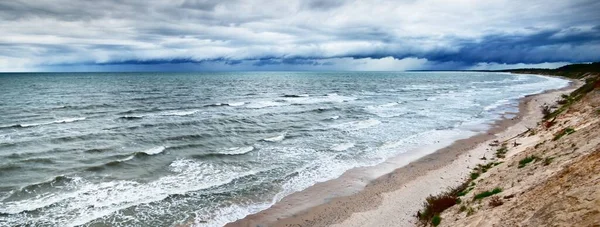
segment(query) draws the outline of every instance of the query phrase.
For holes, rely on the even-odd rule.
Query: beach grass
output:
[[[526,166],[529,163],[540,159],[539,157],[532,155],[530,156],[528,156],[520,160],[519,163],[518,168],[522,168]]]
[[[473,200],[478,200],[494,195],[499,193],[502,192],[502,189],[498,187],[497,187],[490,191],[485,191],[474,196]]]

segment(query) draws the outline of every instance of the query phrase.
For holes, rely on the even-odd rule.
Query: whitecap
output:
[[[281,141],[285,138],[286,134],[285,133],[274,137],[272,137],[263,139],[264,141],[271,142],[277,142]]]
[[[510,103],[510,101],[506,99],[501,99],[503,100],[499,100],[492,104],[484,107],[484,111],[487,111],[495,109],[501,106],[506,105]]]
[[[248,146],[246,147],[233,147],[225,149],[219,152],[219,154],[232,155],[239,155],[248,153],[254,150],[255,148],[252,146]]]
[[[244,102],[231,102],[233,103],[229,103],[226,105],[234,107],[237,106],[241,106],[247,103]]]
[[[196,113],[200,111],[198,110],[189,110],[185,111],[174,111],[166,112],[159,115],[166,116],[182,116],[191,115]]]
[[[77,121],[85,120],[87,118],[85,117],[82,117],[78,118],[67,118],[59,120],[54,121],[53,123],[69,123]]]
[[[378,106],[384,108],[386,107],[390,107],[398,105],[398,102],[393,102],[391,103],[389,103],[380,105]]]
[[[355,146],[355,144],[353,143],[344,143],[340,144],[337,144],[331,147],[330,150],[337,151],[342,151],[346,150]]]
[[[277,102],[271,101],[259,101],[257,102],[253,102],[245,106],[248,108],[257,109],[259,109],[269,107],[279,106],[283,104]]]
[[[131,155],[123,159],[117,160],[117,162],[125,162],[133,159],[134,157],[135,159],[135,155]]]
[[[357,121],[344,123],[339,125],[335,126],[334,127],[345,130],[357,130],[369,128],[378,125],[382,122],[376,119],[369,119],[367,120]]]
[[[327,119],[333,120],[336,120],[340,118],[340,116],[336,116],[338,115],[334,116],[333,116]]]
[[[169,167],[173,174],[161,177],[154,181],[143,183],[135,181],[121,180],[102,182],[91,182],[81,178],[70,180],[65,187],[70,189],[61,194],[49,193],[23,200],[6,202],[0,208],[0,213],[11,214],[20,214],[4,219],[9,225],[18,225],[23,222],[23,218],[30,218],[22,212],[35,210],[40,213],[41,217],[31,222],[35,225],[41,223],[54,226],[76,226],[83,225],[95,219],[101,218],[127,208],[141,204],[149,204],[156,201],[161,201],[171,195],[184,194],[188,192],[197,191],[230,183],[236,179],[257,174],[261,171],[265,171],[269,169],[249,169],[240,167],[219,165],[183,159],[172,162]]]
[[[156,146],[158,147],[154,147],[150,149],[143,151],[141,152],[149,155],[155,155],[163,152],[166,148],[165,146]]]

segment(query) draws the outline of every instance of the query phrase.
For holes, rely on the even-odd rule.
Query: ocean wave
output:
[[[21,169],[21,166],[17,165],[13,163],[8,163],[10,164],[0,165],[0,172],[3,171],[8,171]]]
[[[169,111],[161,113],[160,113],[157,115],[164,116],[183,116],[192,115],[200,111],[198,110],[184,110],[182,111]]]
[[[137,153],[149,155],[154,155],[159,154],[166,150],[166,147],[164,146],[156,146],[158,147],[154,147]]]
[[[132,116],[126,115],[128,116],[122,116],[117,119],[128,120],[138,120],[143,118],[143,116]]]
[[[120,165],[128,161],[133,160],[136,156],[136,154],[132,155],[130,155],[120,159],[112,161],[99,165],[86,168],[87,172],[88,171],[96,172],[101,171],[109,167],[115,167]]]
[[[274,107],[284,105],[283,103],[271,101],[260,101],[256,102],[250,102],[247,106],[246,104],[246,108],[255,109],[259,109],[269,107]]]
[[[263,141],[270,142],[278,142],[284,140],[286,136],[286,133],[283,133],[283,134],[276,136],[263,139]]]
[[[499,100],[490,105],[484,107],[483,109],[484,111],[488,111],[499,108],[500,107],[506,105],[510,103],[510,100],[504,99],[500,100]]]
[[[330,150],[337,151],[344,151],[351,148],[355,146],[355,144],[353,143],[341,143],[343,144],[339,144],[333,145],[330,149]]]
[[[78,121],[81,121],[86,119],[86,117],[78,117],[76,118],[66,118],[53,121],[49,122],[30,123],[24,124],[16,124],[4,126],[0,126],[0,129],[11,128],[24,128],[40,126],[53,124],[70,123]]]
[[[192,158],[199,159],[204,159],[208,157],[218,157],[229,156],[242,155],[247,154],[251,152],[256,149],[252,146],[248,146],[246,147],[235,147],[227,148],[216,151],[205,153],[191,155]]]
[[[218,152],[218,154],[231,155],[239,155],[246,154],[254,150],[255,148],[252,146],[248,146],[246,147],[234,147],[228,148]]]
[[[379,105],[371,105],[366,107],[365,110],[370,113],[378,116],[379,117],[386,118],[395,117],[403,115],[406,110],[401,105],[400,107],[398,102],[390,102],[392,103],[388,103]]]
[[[283,95],[282,97],[289,98],[297,98],[304,97],[308,97],[311,95],[305,94],[297,94],[299,95],[291,94],[285,94],[287,95]]]
[[[204,105],[204,107],[215,107],[228,106],[233,107],[242,106],[246,104],[246,102],[232,102],[230,103],[216,103],[212,104]]]
[[[381,121],[380,121],[376,119],[367,119],[369,120],[365,120],[349,122],[333,126],[339,129],[351,131],[354,130],[359,130],[369,128],[381,124]]]
[[[123,209],[133,206],[162,200],[172,195],[183,194],[193,191],[197,191],[227,184],[237,179],[257,174],[263,170],[240,169],[240,167],[227,167],[185,159],[173,161],[169,167],[174,175],[165,176],[151,182],[145,183],[124,180],[94,183],[81,178],[60,176],[46,182],[29,186],[13,192],[9,195],[9,201],[4,203],[0,208],[0,212],[6,214],[22,214],[14,217],[14,223],[20,223],[26,215],[38,215],[45,220],[35,219],[39,222],[45,221],[60,226],[72,226],[81,225]],[[70,189],[59,194],[53,193],[43,193],[39,196],[22,200],[10,199],[12,197],[16,198],[33,189],[39,191],[52,191],[57,187],[66,187]],[[28,213],[35,210],[35,214]]]

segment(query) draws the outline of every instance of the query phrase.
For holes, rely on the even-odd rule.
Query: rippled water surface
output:
[[[337,177],[350,168],[374,165],[394,156],[437,141],[463,138],[480,131],[506,111],[515,110],[516,99],[525,95],[566,86],[567,81],[537,76],[484,73],[442,72],[438,73],[346,72],[342,73],[284,72],[238,72],[234,73],[134,73],[10,74],[0,74],[0,225],[63,226],[83,225],[98,226],[166,226],[178,224],[192,224],[202,226],[218,226],[266,208],[286,195],[322,181]]]

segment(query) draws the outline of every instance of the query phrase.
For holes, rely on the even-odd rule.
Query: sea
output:
[[[334,179],[353,168],[374,166],[399,155],[442,141],[453,141],[484,132],[507,113],[518,111],[518,100],[524,96],[567,86],[570,81],[550,77],[488,72],[212,72],[204,73],[0,73],[0,226],[220,226],[268,208],[284,197],[318,183]]]

